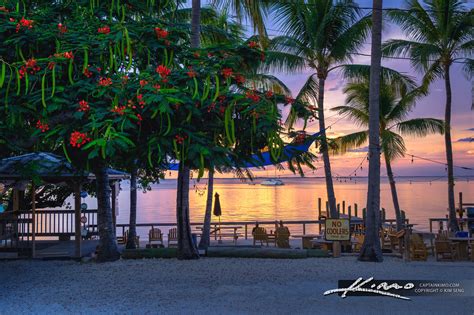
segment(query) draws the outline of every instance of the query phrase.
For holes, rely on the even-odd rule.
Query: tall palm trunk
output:
[[[136,249],[136,242],[135,242],[137,234],[136,229],[137,205],[137,172],[136,168],[131,169],[130,186],[130,207],[129,228],[129,232],[126,247],[128,249]]]
[[[214,176],[214,172],[213,168],[209,169],[208,180],[207,197],[205,213],[204,222],[201,239],[200,238],[199,249],[207,249],[210,244],[210,233],[212,214],[213,189]]]
[[[319,79],[318,107],[318,116],[320,129],[321,141],[320,147],[320,151],[323,157],[324,167],[328,201],[329,205],[330,217],[333,218],[337,218],[338,216],[335,197],[333,182],[332,178],[330,161],[329,157],[328,144],[326,136],[326,131],[324,113],[324,98],[325,78],[318,75]]]
[[[178,259],[195,259],[199,258],[199,254],[197,248],[193,242],[191,231],[189,213],[189,191],[190,171],[189,167],[185,164],[185,161],[181,161],[179,165],[177,189],[177,209],[176,213],[177,217],[178,254]],[[192,48],[198,48],[200,45],[200,34],[199,30],[200,26],[200,0],[192,0],[191,45]]]
[[[101,163],[102,164],[95,169],[98,211],[98,220],[99,248],[98,261],[113,261],[120,258],[120,254],[118,250],[113,224],[111,202],[111,190],[109,180],[109,178],[105,164]]]
[[[177,193],[177,226],[178,248],[178,259],[195,259],[199,258],[199,253],[192,239],[189,212],[189,185],[190,169],[182,161],[179,166]]]
[[[452,146],[451,137],[451,117],[452,99],[452,95],[450,77],[450,66],[446,64],[444,71],[446,95],[445,118],[445,137],[446,157],[447,161],[448,183],[448,196],[449,218],[449,227],[451,231],[458,231],[459,228],[457,223],[456,216],[455,206],[454,181],[453,158]]]
[[[383,261],[379,235],[380,217],[380,139],[379,131],[380,125],[380,91],[381,69],[382,5],[382,0],[373,0],[372,31],[371,58],[369,101],[369,163],[367,209],[365,227],[365,236],[363,245],[359,256],[359,260],[364,261]]]
[[[400,231],[403,227],[401,212],[399,204],[397,191],[393,173],[391,166],[391,162],[386,153],[384,153],[384,157],[386,164],[387,174],[389,181],[395,213],[396,219],[396,225],[397,231]]]
[[[201,0],[192,0],[192,14],[191,19],[192,17],[191,24],[191,47],[194,48],[198,48],[200,45],[200,28],[201,6]]]

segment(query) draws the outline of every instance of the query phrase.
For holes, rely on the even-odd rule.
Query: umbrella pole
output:
[[[222,243],[221,232],[221,220],[219,215],[218,219],[219,217],[219,243]]]

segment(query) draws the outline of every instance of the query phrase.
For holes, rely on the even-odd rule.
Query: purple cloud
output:
[[[474,137],[469,137],[465,138],[462,138],[456,141],[459,142],[472,142],[474,141]]]

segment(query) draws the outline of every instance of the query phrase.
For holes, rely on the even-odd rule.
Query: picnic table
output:
[[[236,244],[237,240],[240,235],[237,231],[243,227],[241,226],[232,226],[224,225],[226,226],[215,227],[211,227],[211,229],[210,234],[215,236],[216,241],[218,236],[220,241],[222,236],[227,237],[232,237],[233,239],[234,244]],[[203,227],[196,227],[197,229],[202,231]],[[227,232],[221,233],[225,230],[231,230],[231,232]],[[220,233],[217,232],[222,232]]]
[[[324,236],[320,234],[294,234],[296,235],[292,235],[292,237],[297,238],[301,238],[302,240],[302,248],[305,249],[311,249],[313,244],[312,243],[313,239],[323,238],[322,237]]]

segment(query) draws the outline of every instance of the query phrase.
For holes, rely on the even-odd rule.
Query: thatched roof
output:
[[[0,160],[0,180],[30,180],[33,178],[38,177],[45,181],[50,181],[54,182],[83,177],[83,178],[94,179],[95,177],[92,173],[74,168],[65,158],[54,154],[42,152],[36,152],[8,158]],[[128,177],[127,173],[117,170],[109,169],[108,172],[110,180],[120,180]]]

